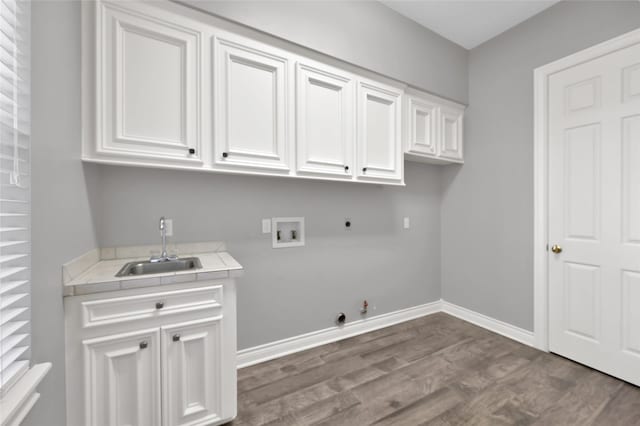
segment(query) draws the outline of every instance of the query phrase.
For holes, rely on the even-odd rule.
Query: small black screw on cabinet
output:
[[[164,306],[164,302],[157,302],[155,305],[156,309],[158,309],[158,310],[163,308]]]
[[[180,334],[175,334],[172,336],[172,340],[175,342],[180,341],[181,337]]]
[[[346,166],[345,164],[344,169],[346,171],[350,170],[349,169],[349,166]]]
[[[366,173],[367,172],[367,168],[365,167],[362,169],[363,173]]]
[[[193,148],[189,148],[188,152],[189,152],[190,155],[192,155],[196,153],[196,150]]]
[[[223,158],[226,158],[230,155],[226,152],[223,152],[222,155]]]
[[[140,349],[146,349],[148,346],[148,342],[146,341],[141,341],[139,345]]]

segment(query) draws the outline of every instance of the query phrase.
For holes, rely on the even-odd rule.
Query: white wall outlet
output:
[[[404,229],[409,229],[410,227],[410,218],[408,217],[404,217],[403,221],[403,225]]]
[[[281,218],[272,218],[272,244],[273,248],[280,248],[300,246],[305,246],[305,232],[304,217],[283,217]]]
[[[165,219],[165,228],[166,236],[168,237],[172,237],[173,235],[173,220],[171,219]]]
[[[267,218],[268,219],[262,219],[262,232],[263,234],[267,234],[271,233],[271,219]]]

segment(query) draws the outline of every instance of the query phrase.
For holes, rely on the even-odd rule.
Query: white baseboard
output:
[[[341,327],[332,327],[257,346],[239,351],[237,359],[238,368],[242,368],[326,344],[358,335],[435,313],[444,312],[529,346],[534,346],[534,333],[442,300],[433,302],[348,323]]]
[[[526,330],[473,311],[443,300],[442,303],[442,311],[448,314],[479,326],[493,332],[504,336],[529,346],[535,346],[534,341],[534,336],[533,332]]]
[[[250,348],[239,350],[237,359],[238,369],[298,352],[372,331],[414,319],[441,311],[441,300],[360,320],[348,323],[341,327],[332,327],[277,341]]]

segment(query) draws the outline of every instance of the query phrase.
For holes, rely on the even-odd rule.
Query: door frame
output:
[[[533,252],[534,274],[534,347],[549,352],[548,307],[549,303],[548,294],[549,273],[548,268],[548,131],[548,84],[550,76],[556,73],[572,67],[633,45],[640,43],[640,28],[639,28],[537,68],[534,71],[534,240]]]

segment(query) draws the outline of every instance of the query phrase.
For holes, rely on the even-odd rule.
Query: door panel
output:
[[[437,153],[437,143],[438,133],[437,129],[438,123],[437,117],[438,109],[438,105],[425,100],[418,99],[411,96],[407,96],[406,118],[408,122],[407,135],[407,147],[408,152],[435,156]]]
[[[448,159],[461,161],[463,158],[463,147],[462,143],[463,137],[463,112],[464,111],[444,106],[440,108],[440,127],[439,131],[441,132],[440,141],[441,142],[439,155],[444,158]]]
[[[191,22],[184,18],[179,22],[166,22],[156,16],[141,15],[118,4],[102,3],[104,18],[102,43],[105,54],[98,83],[105,101],[105,106],[99,105],[103,121],[101,142],[98,146],[98,152],[116,155],[200,162],[201,146],[200,109],[202,33],[195,27],[190,29]],[[126,5],[136,8],[140,5]]]
[[[358,161],[358,179],[363,180],[391,180],[400,182],[402,178],[402,153],[400,123],[400,100],[401,92],[393,88],[361,81],[358,90],[358,147],[357,151]]]
[[[222,380],[221,361],[221,334],[222,316],[218,317],[188,322],[162,328],[163,360],[163,426],[206,424],[213,422],[221,417],[221,384]]]
[[[297,101],[296,105],[297,135],[297,170],[302,173],[327,174],[352,179],[354,167],[353,158],[355,146],[355,120],[354,83],[351,77],[337,70],[330,70],[326,67],[299,63],[297,67]]]
[[[289,137],[287,99],[289,95],[289,61],[284,54],[269,47],[246,40],[234,40],[217,38],[215,44],[215,72],[216,134],[214,160],[217,165],[242,168],[279,170],[286,174],[290,168],[289,152],[287,147]]]
[[[86,405],[86,424],[93,426],[102,425],[109,426],[160,425],[161,410],[160,401],[160,338],[158,329],[115,335],[103,338],[88,340],[83,342],[84,350]]]
[[[557,253],[549,251],[549,317],[550,347],[552,351],[633,383],[640,384],[640,251],[640,112],[640,102],[636,101],[635,66],[640,63],[640,45],[635,45],[554,74],[549,79],[549,244],[561,246]]]

